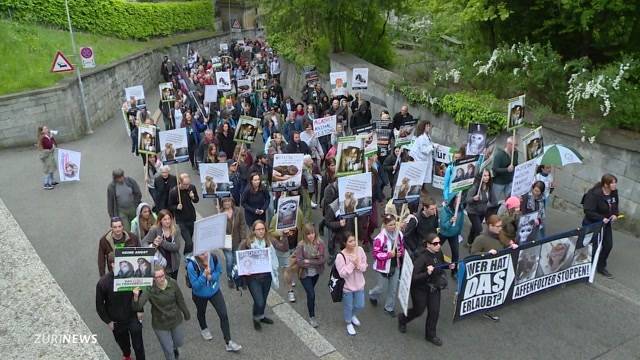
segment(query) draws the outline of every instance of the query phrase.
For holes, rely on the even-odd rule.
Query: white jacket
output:
[[[412,147],[409,152],[409,155],[416,161],[425,161],[427,164],[427,168],[424,179],[423,178],[423,183],[432,183],[433,163],[433,155],[434,147],[432,142],[430,138],[427,134],[422,134],[416,138]]]

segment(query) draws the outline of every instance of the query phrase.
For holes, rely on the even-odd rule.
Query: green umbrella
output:
[[[564,166],[570,164],[577,163],[581,164],[583,159],[582,155],[574,149],[568,146],[560,144],[555,144],[551,145],[544,146],[544,150],[542,155],[540,155],[537,159],[538,164],[544,165],[557,166]]]

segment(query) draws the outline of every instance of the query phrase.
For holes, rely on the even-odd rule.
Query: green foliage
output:
[[[144,3],[130,2],[123,0],[69,0],[69,8],[74,29],[121,38],[144,39],[199,29],[213,29],[213,10],[211,1],[166,2],[156,3]],[[51,25],[64,29],[68,28],[64,0],[3,0],[0,4],[0,13],[17,21]]]

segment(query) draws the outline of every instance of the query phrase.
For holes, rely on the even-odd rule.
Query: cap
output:
[[[227,164],[230,165],[238,164],[237,163],[237,161],[233,159],[229,159],[228,161],[227,159]]]
[[[520,200],[518,197],[512,196],[505,201],[505,205],[507,208],[508,209],[519,208],[520,206]]]
[[[224,151],[220,151],[218,154],[218,157],[227,157],[227,155]]]

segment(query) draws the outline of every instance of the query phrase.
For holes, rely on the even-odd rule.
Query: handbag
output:
[[[328,284],[331,296],[333,302],[342,302],[345,281],[340,275],[334,262],[334,264],[332,268],[330,274],[329,284]],[[340,252],[345,262],[346,264],[346,259],[344,255]]]

